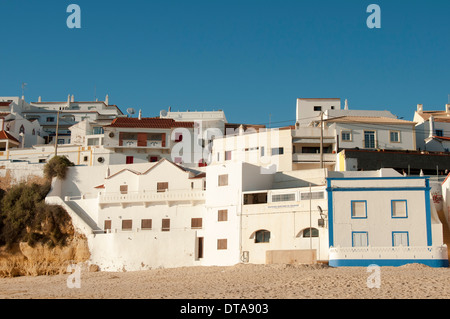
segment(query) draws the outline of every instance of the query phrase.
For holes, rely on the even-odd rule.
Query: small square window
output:
[[[392,218],[407,218],[407,201],[405,200],[392,200],[391,204],[392,214]]]
[[[443,130],[441,129],[436,129],[435,131],[435,135],[441,137],[445,136],[443,134]]]
[[[146,230],[152,229],[152,219],[142,219],[141,222],[141,229]]]
[[[352,141],[352,135],[351,131],[342,131],[341,134],[341,140],[344,141]]]
[[[400,132],[398,131],[390,131],[390,142],[396,142],[396,143],[400,142]]]
[[[217,249],[220,250],[226,250],[227,248],[227,239],[218,239],[217,242]]]
[[[225,210],[219,210],[218,213],[218,220],[219,222],[226,221],[228,220],[227,215],[228,217],[228,210],[224,209]]]
[[[314,111],[322,111],[322,107],[320,106],[314,106]]]
[[[219,175],[218,178],[218,186],[227,186],[228,184],[228,174],[223,174],[225,175]]]
[[[351,201],[351,217],[354,218],[367,218],[367,202],[364,200],[358,200],[356,201]]]
[[[272,155],[283,155],[284,153],[284,149],[283,147],[279,147],[277,148],[272,148],[271,153],[272,151]]]
[[[352,247],[367,247],[368,245],[368,233],[366,232],[352,232]]]

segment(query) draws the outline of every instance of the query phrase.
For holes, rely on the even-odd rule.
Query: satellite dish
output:
[[[161,118],[162,117],[166,117],[168,113],[167,112],[166,110],[161,110],[160,113]]]
[[[133,108],[128,108],[127,111],[128,114],[133,115],[136,113],[135,109]]]

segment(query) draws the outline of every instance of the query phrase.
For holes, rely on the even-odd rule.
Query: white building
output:
[[[408,177],[400,176],[392,170],[381,170],[379,177],[365,176],[360,172],[349,178],[350,173],[342,173],[344,177],[331,177],[327,179],[329,234],[329,242],[330,248],[329,265],[334,266],[367,266],[373,264],[381,266],[398,266],[410,263],[421,263],[435,267],[448,267],[448,253],[443,241],[443,227],[431,198],[430,191],[429,179],[425,177]]]
[[[186,170],[164,159],[154,163],[93,167],[71,167],[65,180],[54,180],[52,191],[46,198],[47,202],[62,205],[71,215],[75,228],[87,236],[91,254],[90,262],[99,265],[102,270],[118,271],[123,270],[136,270],[166,267],[192,266],[201,264],[203,256],[203,249],[205,206],[204,173]]]
[[[423,104],[418,104],[415,112],[413,121],[417,123],[416,127],[417,149],[425,151],[449,152],[450,148],[450,104],[446,104],[444,111],[423,111]]]

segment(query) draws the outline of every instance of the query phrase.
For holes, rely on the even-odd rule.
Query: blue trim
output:
[[[392,246],[395,247],[394,242],[394,235],[397,234],[402,234],[406,233],[407,235],[407,245],[409,248],[409,232],[407,231],[392,231]]]
[[[403,199],[399,200],[391,200],[391,218],[396,219],[408,218],[408,213],[407,200]],[[405,202],[406,216],[394,216],[394,202]]]
[[[432,239],[431,220],[431,211],[430,196],[430,192],[429,179],[428,179],[424,182],[426,182],[425,199],[426,220],[427,242],[427,246],[432,246]]]
[[[425,176],[396,176],[394,177],[333,177],[328,177],[327,180],[391,180],[410,179],[426,179],[429,177]]]
[[[354,244],[354,234],[366,234],[366,241],[367,245],[366,246],[355,246],[357,247],[367,247],[369,244],[368,232],[366,231],[352,231],[352,247],[355,247]]]
[[[448,259],[333,259],[329,261],[329,266],[334,267],[368,267],[369,265],[388,266],[392,266],[396,267],[401,266],[408,264],[415,263],[424,264],[431,267],[449,267],[449,263]]]
[[[351,219],[367,219],[367,200],[351,200]],[[353,214],[353,203],[355,202],[364,202],[365,204],[365,216],[361,217],[354,217]]]
[[[377,187],[365,187],[345,188],[328,188],[327,186],[327,191],[342,192],[363,191],[428,191],[432,188],[428,187]]]
[[[331,181],[329,178],[327,181],[327,187],[328,207],[328,220],[329,240],[329,247],[332,247],[334,244],[334,227],[333,206],[333,193],[334,192],[330,191],[331,187]]]

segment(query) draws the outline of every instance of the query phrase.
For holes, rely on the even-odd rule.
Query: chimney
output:
[[[41,96],[38,97],[38,102],[42,102]]]
[[[450,104],[446,104],[446,112],[447,116],[450,116]]]
[[[142,115],[142,111],[140,110],[139,109],[138,119],[141,120]]]
[[[417,104],[417,113],[422,114],[423,112],[423,104]]]
[[[429,137],[435,136],[434,135],[434,118],[432,114],[429,119]]]
[[[72,95],[71,98],[71,102],[74,102],[74,95]]]
[[[69,93],[67,100],[67,104],[70,105],[70,100],[71,96]]]
[[[344,110],[348,110],[348,101],[349,100],[345,99],[345,103]]]
[[[108,107],[109,103],[109,98],[108,93],[105,98],[105,103]]]

